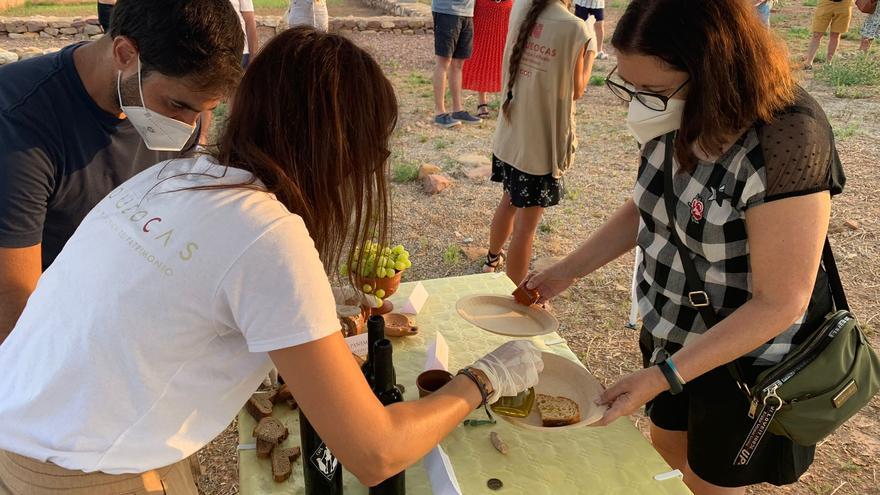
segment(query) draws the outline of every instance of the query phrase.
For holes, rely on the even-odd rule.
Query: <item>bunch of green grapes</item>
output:
[[[409,258],[410,254],[401,244],[393,247],[383,246],[377,243],[367,240],[362,248],[356,248],[350,265],[344,265],[340,267],[340,274],[347,277],[349,273],[356,273],[363,279],[394,278],[398,272],[411,268],[412,264]],[[361,288],[365,294],[372,294],[381,300],[385,295],[385,291],[381,289],[375,289],[369,284],[364,284]]]

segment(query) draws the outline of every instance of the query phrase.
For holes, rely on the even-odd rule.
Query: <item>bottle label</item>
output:
[[[339,467],[339,463],[328,447],[322,442],[310,457],[310,462],[328,481],[332,481]]]

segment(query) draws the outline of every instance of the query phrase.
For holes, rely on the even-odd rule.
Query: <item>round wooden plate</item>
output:
[[[608,408],[594,403],[604,390],[602,386],[594,376],[584,367],[578,363],[553,353],[543,352],[544,369],[539,378],[539,382],[535,387],[535,393],[565,397],[574,401],[579,405],[581,420],[571,425],[552,427],[543,427],[538,409],[537,400],[533,407],[530,415],[524,418],[517,418],[499,415],[514,424],[525,428],[539,430],[562,430],[583,427],[598,421]]]
[[[460,316],[474,325],[487,331],[501,335],[515,337],[527,337],[543,335],[557,331],[559,327],[559,321],[551,314],[538,306],[525,306],[518,304],[512,296],[506,295],[469,295],[457,300],[456,309]]]

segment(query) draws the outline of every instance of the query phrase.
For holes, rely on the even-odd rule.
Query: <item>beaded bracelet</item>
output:
[[[480,380],[477,377],[469,368],[462,368],[457,373],[457,375],[463,375],[469,378],[477,387],[481,395],[481,403],[478,408],[482,406],[486,412],[488,418],[492,420],[492,416],[488,408],[488,398],[489,394],[488,387]]]

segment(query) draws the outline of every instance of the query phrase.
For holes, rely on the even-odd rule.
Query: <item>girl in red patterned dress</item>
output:
[[[477,110],[477,116],[481,118],[488,118],[490,114],[487,99],[487,93],[498,93],[501,88],[502,58],[507,36],[509,18],[513,0],[476,0],[473,19],[474,27],[474,36],[473,55],[464,63],[462,86],[465,89],[478,92],[479,104]]]

